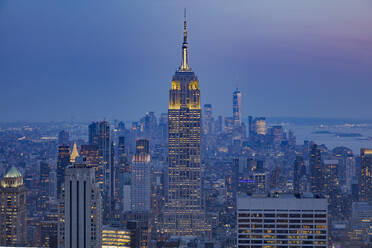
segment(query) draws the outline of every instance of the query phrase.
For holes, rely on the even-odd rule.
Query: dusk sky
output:
[[[168,92],[173,74],[181,62],[181,47],[183,31],[183,9],[187,8],[189,34],[190,64],[198,77],[201,90],[202,104],[212,103],[214,115],[232,115],[232,93],[237,85],[242,92],[243,114],[245,120],[248,115],[261,116],[324,117],[340,118],[345,117],[372,119],[372,2],[368,0],[303,0],[190,0],[186,1],[170,0],[108,0],[57,1],[45,0],[0,0],[0,121],[98,120],[103,119],[138,120],[146,111],[166,112],[168,107]]]

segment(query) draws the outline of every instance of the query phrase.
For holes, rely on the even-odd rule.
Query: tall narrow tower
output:
[[[62,218],[59,239],[60,247],[70,248],[85,247],[101,247],[102,229],[102,224],[101,207],[102,201],[98,185],[96,181],[95,170],[93,167],[89,167],[82,158],[78,158],[72,165],[66,168],[65,173],[65,178],[63,200],[63,208],[64,210],[61,217]]]
[[[201,124],[200,91],[198,85],[198,78],[191,69],[188,62],[188,51],[186,13],[185,11],[184,30],[184,36],[182,48],[182,60],[181,65],[173,77],[169,97],[168,124],[168,182],[166,208],[164,214],[164,232],[168,235],[173,235],[182,236],[189,235],[200,236],[205,232],[204,213],[202,205],[201,188]]]
[[[370,149],[362,148],[360,153],[361,159],[360,180],[360,191],[359,193],[360,201],[372,201],[372,149]]]
[[[241,92],[240,92],[237,87],[236,89],[233,93],[233,112],[234,126],[236,127],[240,127],[241,125]]]
[[[26,196],[25,187],[21,173],[13,166],[7,173],[1,181],[0,192],[0,246],[22,246],[26,245],[27,240],[26,231]]]
[[[108,224],[112,217],[112,210],[114,207],[114,171],[112,153],[112,146],[110,134],[110,127],[108,121],[101,121],[97,122],[92,122],[89,126],[89,145],[98,145],[98,153],[99,163],[97,172],[98,174],[97,178],[101,179],[103,181],[99,181],[100,188],[104,201],[103,207],[104,211],[104,224]]]

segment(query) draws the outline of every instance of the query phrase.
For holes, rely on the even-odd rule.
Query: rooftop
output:
[[[5,178],[14,178],[21,177],[22,175],[18,170],[16,167],[12,166],[10,170],[8,171],[4,177]]]

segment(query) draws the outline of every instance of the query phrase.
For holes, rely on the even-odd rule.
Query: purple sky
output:
[[[26,1],[18,0],[2,0],[0,7],[0,121],[26,120],[31,121],[66,120],[90,120],[106,118],[111,119],[136,120],[147,111],[166,112],[168,105],[168,91],[172,75],[180,63],[184,7],[188,8],[190,55],[190,63],[199,78],[203,103],[212,103],[215,114],[231,115],[232,93],[237,85],[243,93],[243,115],[276,116],[317,117],[340,117],[372,118],[372,2],[368,0],[313,0],[309,1],[287,0],[189,0],[185,1],[171,0],[152,1],[148,0],[104,0],[61,1],[39,0]]]

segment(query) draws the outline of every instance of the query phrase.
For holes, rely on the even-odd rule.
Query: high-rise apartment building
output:
[[[88,166],[82,159],[78,159],[74,164],[65,169],[65,173],[63,215],[61,216],[63,219],[59,234],[59,244],[64,247],[74,248],[81,247],[101,247],[102,232],[101,197],[98,185],[96,181],[94,168]]]
[[[139,247],[148,247],[149,245],[151,228],[150,224],[154,222],[150,219],[151,201],[151,173],[150,175],[151,168],[150,164],[149,143],[148,139],[138,139],[136,142],[136,152],[132,158],[131,185],[131,212],[128,217],[130,221],[136,221],[138,228],[138,239],[140,244]]]
[[[323,170],[322,166],[321,153],[320,149],[318,148],[316,144],[312,144],[310,154],[310,174],[311,192],[315,194],[322,194],[324,189],[323,184],[324,186],[323,180],[324,182],[323,175]]]
[[[102,248],[129,248],[133,247],[131,243],[132,232],[128,230],[121,228],[106,226],[104,226],[102,230]]]
[[[61,194],[62,190],[62,186],[64,182],[64,173],[65,169],[70,163],[70,147],[67,145],[60,145],[58,148],[57,168],[57,199],[60,199]]]
[[[217,133],[221,133],[223,130],[223,117],[220,115],[219,115],[216,120],[214,125],[215,127],[215,132]]]
[[[37,205],[39,210],[44,211],[48,210],[47,209],[47,202],[49,201],[50,191],[50,183],[51,185],[50,178],[51,168],[50,164],[46,161],[41,161],[40,164],[40,168],[39,187],[39,192],[38,201]]]
[[[259,117],[257,118],[256,118],[251,122],[250,133],[256,135],[265,135],[266,133],[266,118],[264,117]]]
[[[131,178],[132,166],[129,162],[127,158],[127,149],[125,144],[125,140],[124,136],[120,136],[118,144],[118,163],[119,163],[116,174],[118,187],[117,191],[119,200],[119,208],[121,213],[128,212],[131,210]]]
[[[351,193],[352,189],[353,180],[357,180],[356,165],[356,161],[354,156],[349,156],[345,158],[345,181],[347,190]]]
[[[104,222],[109,221],[112,217],[112,210],[114,206],[114,168],[113,164],[114,160],[112,156],[113,150],[112,143],[110,137],[110,127],[108,121],[102,121],[98,122],[92,122],[89,126],[89,144],[98,146],[99,165],[103,170],[103,185],[102,193],[104,201]]]
[[[323,160],[323,194],[328,198],[329,208],[330,215],[334,218],[337,217],[342,216],[342,197],[339,176],[339,160]]]
[[[168,179],[166,208],[164,212],[164,227],[163,231],[170,236],[175,235],[182,236],[187,235],[202,236],[206,228],[204,221],[204,213],[202,201],[201,184],[201,118],[199,82],[197,77],[190,67],[188,61],[188,46],[187,37],[186,18],[185,16],[184,27],[184,38],[182,48],[182,60],[181,65],[173,77],[169,97],[168,124]]]
[[[131,192],[131,196],[132,212],[149,212],[151,205],[150,201],[151,199],[150,171],[150,165],[149,142],[147,139],[138,139],[136,147],[137,147],[136,152],[133,156],[132,161],[132,172],[131,181],[132,185]]]
[[[257,161],[255,170],[252,171],[252,182],[253,182],[251,186],[252,186],[251,191],[253,193],[264,193],[268,192],[268,172],[264,170],[263,161]]]
[[[96,177],[96,181],[98,184],[101,191],[103,191],[103,184],[104,176],[103,167],[103,163],[100,163],[98,152],[98,145],[82,145],[80,151],[80,157],[84,158],[88,167],[90,167],[94,168]]]
[[[57,209],[53,209],[55,210],[48,212],[44,212],[43,220],[40,223],[40,246],[43,247],[58,247],[58,227],[59,215]]]
[[[360,182],[360,191],[359,200],[361,201],[368,202],[372,202],[372,149],[368,149],[362,148],[360,153],[361,159],[361,166],[359,184]]]
[[[308,197],[297,197],[287,194],[275,194],[269,197],[266,195],[239,196],[237,202],[237,222],[238,226],[237,243],[237,248],[288,247],[313,247],[324,248],[328,247],[328,237],[327,230],[328,226],[327,215],[327,211],[328,203],[326,198],[313,198],[311,193]]]
[[[293,180],[293,184],[294,192],[297,193],[302,193],[303,189],[303,187],[301,187],[301,178],[305,176],[306,176],[306,169],[303,158],[302,156],[296,156],[296,158],[294,162],[294,167]]]
[[[23,182],[23,178],[20,172],[13,166],[5,175],[1,182],[0,193],[0,246],[25,246],[27,241],[26,230],[26,193],[25,186]]]
[[[69,132],[64,130],[63,130],[59,132],[58,137],[58,145],[69,145]]]
[[[136,152],[132,158],[131,185],[131,214],[129,215],[129,219],[136,222],[138,226],[139,230],[139,237],[140,247],[148,247],[150,238],[149,233],[150,235],[151,229],[152,219],[150,219],[151,201],[151,170],[149,148],[149,141],[146,139],[138,139],[136,142]]]
[[[204,107],[203,125],[203,134],[206,135],[211,135],[213,132],[214,126],[214,122],[212,112],[212,105],[210,104],[205,104]]]

